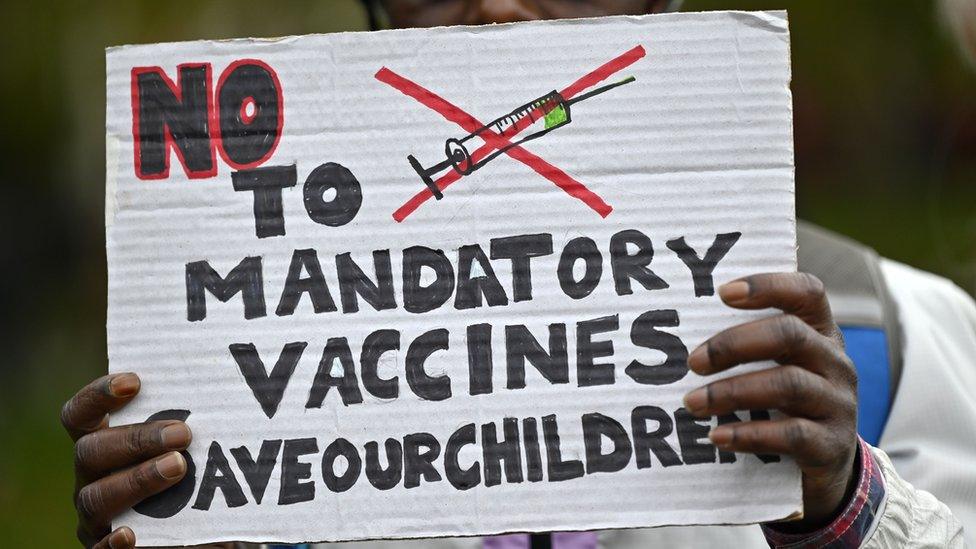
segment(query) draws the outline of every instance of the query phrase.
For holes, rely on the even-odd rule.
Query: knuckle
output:
[[[74,407],[74,399],[69,399],[62,407],[60,413],[60,419],[62,426],[66,429],[72,429],[72,419]]]
[[[842,378],[850,388],[852,388],[855,393],[858,385],[858,377],[856,367],[853,362],[847,354],[843,352],[839,352],[839,356],[837,360]]]
[[[104,497],[103,490],[99,486],[90,484],[83,487],[78,493],[76,501],[76,509],[83,522],[92,522],[98,519],[104,506]]]
[[[144,490],[148,483],[148,475],[145,470],[145,467],[137,467],[129,472],[125,477],[126,489],[131,493],[139,493]]]
[[[731,344],[730,339],[721,334],[720,334],[708,340],[707,345],[707,350],[710,361],[716,364],[724,364],[726,361],[731,351]]]
[[[79,540],[84,547],[94,547],[93,537],[91,533],[87,530],[84,524],[79,524],[75,531],[77,539]]]
[[[830,345],[825,348],[823,355],[823,360],[826,361],[826,376],[830,379],[836,382],[840,382],[845,386],[856,391],[858,376],[856,366],[843,347],[835,345]]]
[[[857,416],[857,402],[856,393],[845,395],[842,400],[840,408],[844,417],[853,420],[856,424]]]
[[[778,331],[777,336],[790,347],[800,347],[805,344],[808,334],[806,324],[798,317],[794,315],[783,315],[775,325]]]
[[[138,425],[129,429],[124,437],[122,442],[124,451],[127,455],[134,456],[140,455],[153,447],[157,439],[157,433],[159,429],[154,426],[146,425]]]
[[[135,494],[140,494],[152,488],[159,477],[152,464],[145,464],[131,470],[126,477],[126,482],[129,490]]]
[[[727,407],[732,406],[733,408],[738,401],[739,390],[738,381],[734,378],[730,378],[710,385],[711,388],[709,397],[710,405],[716,406]]]
[[[786,406],[794,406],[806,399],[809,388],[807,379],[802,370],[796,367],[784,367],[778,379],[778,391]]]
[[[856,420],[857,416],[857,396],[856,387],[849,387],[845,385],[838,386],[836,383],[830,383],[829,400],[832,406],[828,417],[843,421],[850,419]]]
[[[749,288],[751,297],[758,296],[767,292],[770,278],[776,276],[774,273],[759,273],[746,276],[741,279],[747,283]]]
[[[112,539],[109,543],[109,549],[134,549],[135,546],[128,540],[120,541],[116,538],[112,538]],[[215,547],[222,547],[220,546],[212,546]]]
[[[753,447],[756,441],[756,434],[753,428],[746,426],[740,426],[732,428],[731,435],[732,444],[736,446],[740,446],[746,449]]]
[[[98,452],[98,442],[93,435],[85,435],[76,442],[74,448],[74,462],[77,470],[87,470]]]
[[[793,420],[786,424],[785,429],[785,437],[788,446],[795,450],[805,447],[809,441],[810,435],[809,428],[805,422]]]
[[[800,282],[803,294],[807,299],[816,300],[822,300],[826,298],[826,291],[825,286],[821,280],[815,275],[808,273],[800,273]]]

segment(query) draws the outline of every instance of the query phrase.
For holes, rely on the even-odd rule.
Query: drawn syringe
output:
[[[629,77],[623,80],[600,87],[567,100],[557,91],[550,92],[500,117],[462,138],[450,138],[446,140],[445,147],[446,159],[427,168],[423,167],[413,155],[408,155],[408,160],[435,198],[439,200],[444,196],[434,181],[434,176],[447,169],[452,168],[463,176],[469,175],[509,149],[544,135],[571,122],[571,106],[617,87],[635,81],[635,77]],[[542,127],[517,140],[513,140],[509,143],[475,162],[468,149],[471,140],[477,138],[486,141],[489,132],[512,138],[512,127],[521,123],[526,126],[519,131],[530,129],[541,120]],[[520,122],[527,117],[530,119],[528,124]]]

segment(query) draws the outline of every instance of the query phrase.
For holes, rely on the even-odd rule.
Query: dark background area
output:
[[[105,338],[106,270],[104,247],[104,47],[118,44],[314,33],[365,29],[365,17],[354,0],[200,1],[157,2],[130,0],[101,2],[30,2],[2,6],[3,30],[0,34],[2,139],[0,222],[3,249],[0,387],[0,544],[10,547],[63,547],[74,543],[71,443],[58,424],[59,407],[77,388],[107,371]],[[793,49],[798,213],[802,217],[863,241],[886,256],[949,277],[972,294],[976,286],[976,76],[956,50],[932,2],[807,0],[803,1],[689,0],[684,9],[789,9]]]

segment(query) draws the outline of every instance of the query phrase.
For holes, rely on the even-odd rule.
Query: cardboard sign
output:
[[[795,229],[788,28],[785,12],[687,14],[119,47],[107,51],[107,224],[110,372],[137,371],[144,385],[137,399],[111,419],[114,424],[183,417],[194,432],[185,482],[120,517],[148,546],[223,540],[302,542],[638,527],[671,524],[748,523],[785,517],[801,509],[799,471],[787,458],[718,452],[706,435],[716,423],[770,417],[762,410],[697,421],[682,408],[682,395],[704,382],[686,369],[687,352],[722,329],[771,313],[731,310],[719,301],[714,288],[741,275],[795,269]]]

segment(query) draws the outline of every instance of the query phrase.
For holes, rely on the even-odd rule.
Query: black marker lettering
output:
[[[230,344],[229,349],[255,398],[268,418],[272,418],[276,413],[288,383],[308,342],[292,342],[284,346],[274,367],[269,375],[253,343],[241,344]]]
[[[456,296],[454,305],[456,309],[463,310],[482,306],[482,297],[489,307],[508,305],[508,298],[491,265],[481,246],[475,245],[460,246]],[[476,276],[471,276],[476,262],[483,274]]]
[[[682,261],[689,269],[692,275],[696,297],[714,295],[714,288],[712,274],[715,268],[741,236],[741,232],[718,234],[702,260],[697,254],[685,241],[684,237],[668,241],[667,247],[676,253]]]
[[[538,482],[543,480],[543,472],[541,455],[536,418],[523,418],[522,427],[525,449],[527,476],[527,480],[531,482]]]
[[[550,482],[558,482],[581,477],[585,474],[583,464],[579,459],[563,460],[561,452],[556,415],[549,415],[542,418],[543,435],[547,453],[548,477]]]
[[[217,489],[220,489],[229,508],[239,507],[245,505],[247,501],[242,489],[219,443],[213,441],[209,448],[207,461],[196,500],[192,507],[199,510],[209,510]]]
[[[527,359],[546,380],[553,384],[569,383],[569,372],[566,328],[566,324],[552,324],[548,326],[549,332],[548,351],[543,348],[529,330],[523,325],[505,326],[507,363],[507,389],[520,389],[525,387],[525,363]]]
[[[707,419],[699,419],[693,416],[683,408],[679,408],[674,414],[676,428],[681,454],[686,465],[706,463],[714,463],[716,459],[716,447],[708,442],[701,442],[701,439],[706,439],[710,430],[710,425]]]
[[[377,280],[375,284],[352,259],[350,253],[344,253],[336,256],[336,262],[341,300],[344,314],[360,311],[357,296],[361,297],[377,311],[395,308],[397,304],[394,293],[391,260],[389,250],[378,250],[373,252],[373,262]]]
[[[495,238],[490,241],[490,259],[510,259],[512,264],[513,292],[513,301],[518,302],[532,299],[531,258],[549,255],[553,253],[552,234],[539,234],[523,235],[501,238]]]
[[[424,313],[442,306],[449,298],[455,287],[454,272],[453,267],[442,250],[435,250],[421,246],[415,246],[403,250],[403,296],[404,308],[408,311],[414,313]],[[421,276],[424,268],[429,268],[434,272],[435,278],[433,282],[425,286],[421,284]]]
[[[620,295],[632,295],[631,279],[635,280],[648,290],[666,289],[670,286],[648,267],[654,256],[652,241],[643,233],[636,230],[624,230],[613,235],[610,242],[611,264],[616,292]],[[638,249],[634,255],[630,255],[627,248],[627,244],[633,244]]]
[[[258,238],[286,235],[283,207],[283,189],[295,186],[297,182],[296,165],[289,166],[271,166],[239,171],[231,173],[233,189],[238,192],[247,191],[253,191],[253,212],[255,220],[255,233]]]
[[[232,64],[222,75],[218,83],[217,100],[218,123],[221,154],[229,165],[239,168],[253,166],[261,163],[271,156],[279,140],[283,123],[282,92],[275,73],[270,67],[259,61],[246,60]]]
[[[187,321],[201,321],[207,316],[206,299],[206,291],[208,291],[221,302],[226,302],[237,293],[241,293],[244,306],[244,319],[251,319],[266,316],[266,309],[263,286],[262,257],[246,257],[223,278],[214,270],[206,260],[186,263],[185,276],[187,296]]]
[[[504,462],[505,479],[509,483],[519,483],[523,481],[522,472],[521,447],[518,422],[517,418],[504,418],[503,423],[504,440],[498,442],[495,423],[486,423],[481,427],[484,464],[485,472],[485,486],[493,486],[501,483],[501,463]]]
[[[330,338],[327,342],[312,385],[305,408],[321,408],[324,400],[331,387],[337,387],[344,405],[356,404],[361,403],[363,399],[355,372],[355,368],[350,349],[346,337]],[[333,375],[336,360],[338,360],[342,370],[341,375]]]
[[[457,458],[462,446],[475,444],[476,429],[474,424],[470,423],[459,428],[450,436],[445,449],[445,475],[452,486],[459,490],[467,490],[478,485],[481,480],[480,464],[476,461],[466,469],[462,469]]]
[[[287,316],[294,313],[302,295],[308,293],[314,313],[330,312],[338,310],[329,291],[328,286],[320,265],[317,253],[314,249],[297,249],[293,253],[287,276],[276,311],[277,316]],[[302,271],[308,272],[308,277],[302,277]]]
[[[260,504],[274,468],[277,462],[277,458],[283,441],[279,440],[263,440],[257,460],[254,459],[246,446],[237,447],[230,450],[244,476],[256,504]]]
[[[615,380],[614,363],[595,363],[596,358],[613,356],[614,350],[613,344],[611,340],[597,341],[592,340],[593,335],[615,331],[619,328],[619,321],[618,314],[589,320],[582,321],[577,324],[577,382],[579,387],[613,384]]]
[[[306,210],[310,218],[317,223],[328,226],[337,227],[348,223],[354,219],[362,205],[362,192],[360,184],[353,174],[344,166],[334,163],[328,163],[319,166],[309,175],[304,185],[304,202]],[[336,195],[331,201],[324,200],[324,192],[335,189]]]
[[[440,445],[436,438],[429,433],[417,433],[404,436],[404,487],[408,489],[418,487],[422,478],[427,482],[436,482],[441,480],[441,475],[433,465],[440,453]]]
[[[614,472],[619,471],[626,467],[630,461],[633,450],[627,431],[621,424],[614,419],[599,413],[589,413],[582,416],[582,426],[586,459],[586,473],[590,474],[598,472]],[[602,438],[610,439],[613,449],[605,455],[602,451]]]
[[[315,483],[310,481],[301,482],[311,478],[311,464],[299,461],[300,457],[318,452],[318,445],[316,439],[312,438],[285,440],[282,456],[281,479],[278,502],[279,506],[313,500],[315,493]]]
[[[397,330],[386,329],[373,332],[367,336],[363,343],[360,364],[361,364],[363,385],[369,393],[378,398],[389,399],[396,399],[399,394],[398,376],[394,376],[388,379],[383,379],[378,376],[379,360],[384,353],[392,351],[398,351],[400,347],[400,334]]]
[[[400,443],[397,439],[388,438],[385,442],[385,449],[388,465],[384,470],[379,462],[379,451],[377,442],[371,441],[365,444],[365,470],[367,478],[371,485],[380,490],[389,490],[397,486],[402,478],[403,464],[403,451]]]
[[[673,383],[683,378],[688,372],[687,364],[688,350],[679,337],[672,334],[654,329],[659,326],[674,327],[680,326],[677,310],[657,310],[643,313],[632,323],[631,338],[634,345],[663,352],[666,356],[665,361],[657,365],[649,365],[633,360],[625,369],[625,373],[638,383],[654,385],[663,385]]]
[[[408,384],[414,393],[425,400],[438,401],[449,398],[452,394],[450,379],[446,374],[438,376],[430,376],[425,369],[425,363],[429,356],[438,350],[445,350],[449,349],[448,330],[444,329],[435,329],[427,332],[416,338],[409,346],[406,358],[406,376]]]
[[[664,467],[682,464],[680,457],[671,445],[665,439],[673,432],[673,422],[670,416],[661,408],[654,406],[641,406],[633,409],[631,417],[631,429],[634,442],[634,451],[638,469],[644,469],[652,466],[651,451]],[[647,431],[647,420],[656,421],[658,425],[654,431]]]
[[[491,343],[492,325],[488,323],[469,325],[466,330],[467,349],[468,353],[469,385],[469,395],[490,394],[493,389],[492,375],[493,371],[492,342]]]
[[[209,119],[211,108],[212,84],[210,64],[197,64],[178,66],[178,83],[174,85],[159,67],[143,67],[133,69],[132,76],[134,91],[133,103],[135,159],[136,175],[141,179],[161,179],[169,176],[170,149],[174,147],[188,177],[192,178],[211,177],[216,175],[215,148],[211,140]]]
[[[592,239],[585,237],[577,237],[570,241],[564,248],[559,260],[557,276],[562,291],[568,296],[574,299],[581,299],[591,294],[599,283],[602,276],[602,256],[596,244]],[[579,281],[574,278],[573,267],[580,258],[584,261],[585,270],[582,277]]]
[[[362,470],[362,460],[356,448],[347,440],[343,438],[337,438],[328,446],[323,454],[322,469],[323,480],[327,488],[333,492],[344,492],[351,488],[359,478]],[[340,475],[335,474],[335,461],[340,456],[344,457],[346,464],[346,470]]]

